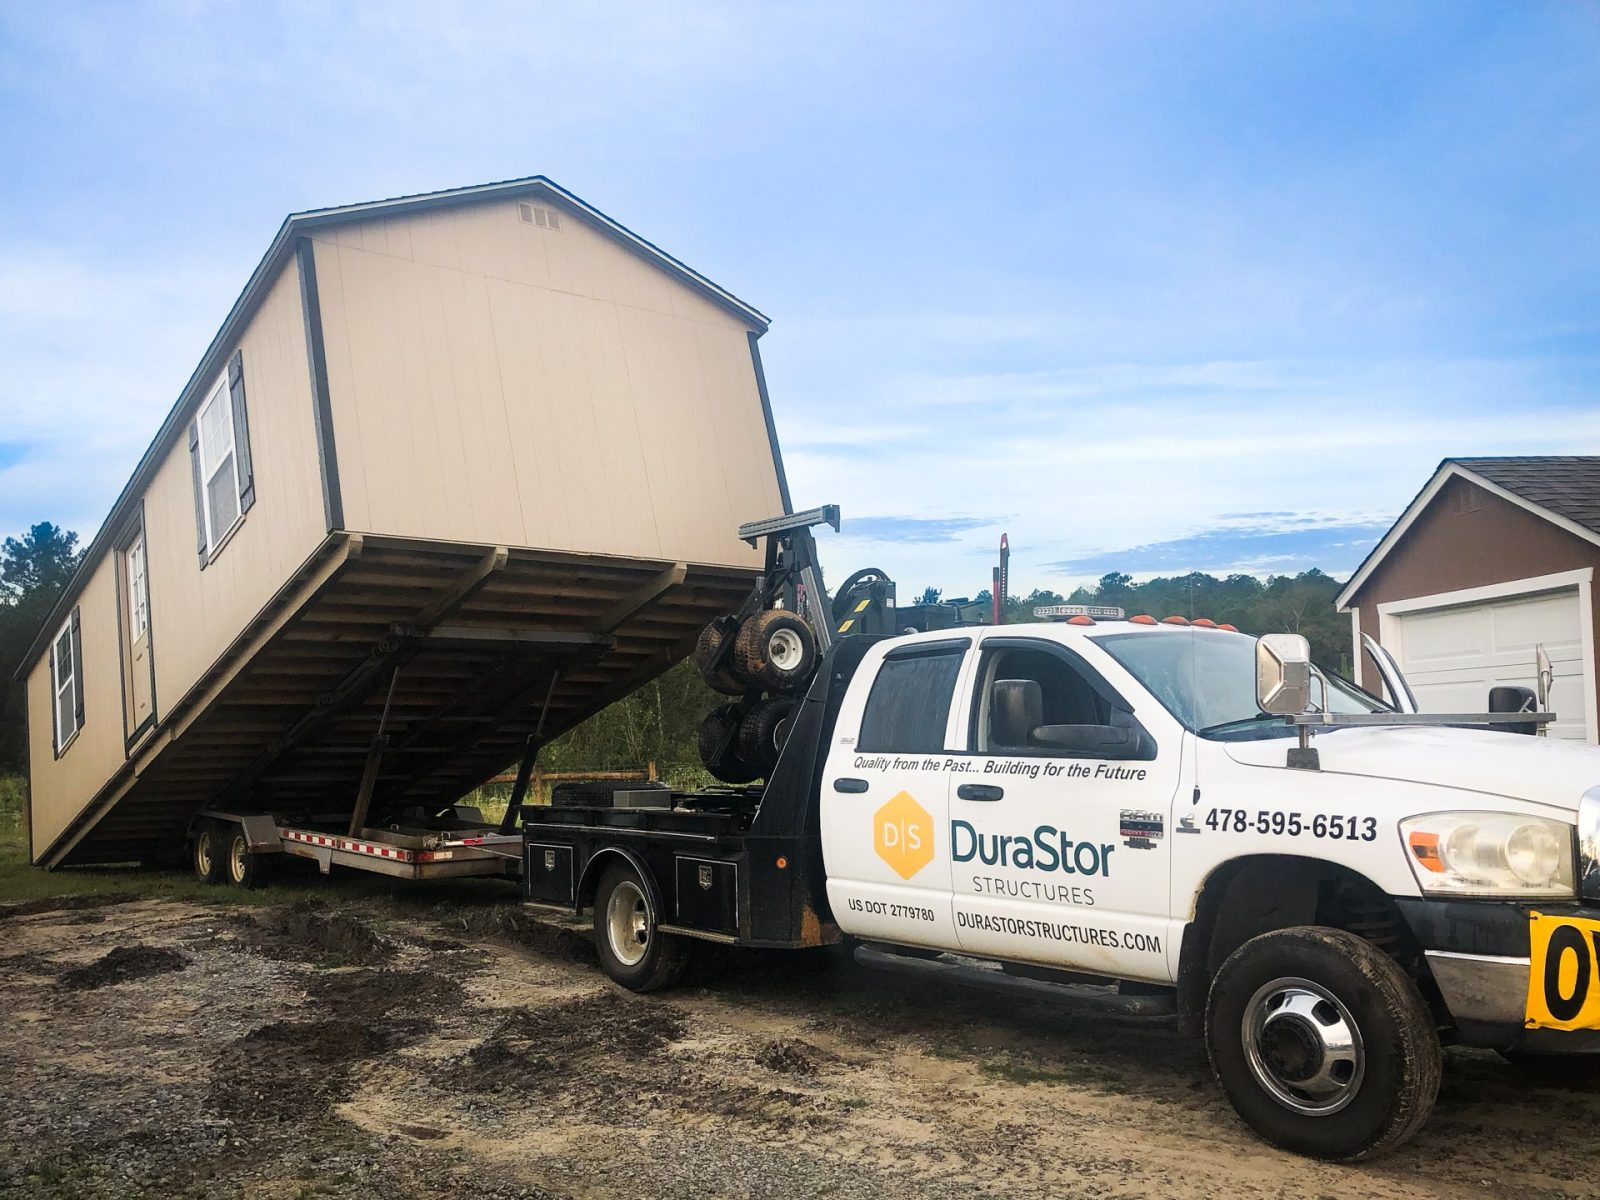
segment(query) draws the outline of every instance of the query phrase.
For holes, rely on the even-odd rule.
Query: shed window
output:
[[[129,618],[131,640],[136,641],[144,636],[149,627],[149,609],[144,536],[141,532],[129,545],[125,555],[128,574]]]
[[[214,548],[241,517],[240,492],[233,420],[226,379],[220,381],[201,411],[199,419],[200,430],[199,445],[201,477],[204,489],[204,512],[208,548]]]
[[[242,353],[236,351],[221,379],[214,385],[189,428],[189,444],[196,510],[197,548],[202,569],[253,505],[255,492],[250,449]]]
[[[51,643],[50,661],[53,692],[54,742],[57,754],[61,753],[81,729],[83,722],[82,653],[78,611],[76,607]]]

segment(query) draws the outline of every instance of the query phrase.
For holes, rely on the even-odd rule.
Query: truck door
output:
[[[951,777],[952,911],[961,948],[968,952],[1123,978],[1170,982],[1166,951],[1170,879],[1168,824],[1181,770],[1182,738],[1162,723],[1160,745],[1118,692],[1078,654],[1058,641],[993,635],[984,641],[973,679],[974,700],[964,734],[967,752]]]
[[[857,681],[871,680],[870,688],[853,687],[840,713],[834,741],[822,779],[821,826],[829,901],[837,922],[847,934],[898,944],[945,948],[957,947],[951,913],[947,788],[950,739],[958,718],[953,704],[972,639],[960,638],[909,643],[889,650],[874,667],[877,654],[868,654]]]

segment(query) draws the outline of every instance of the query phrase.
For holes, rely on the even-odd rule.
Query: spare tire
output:
[[[742,759],[738,748],[739,707],[734,704],[724,704],[715,709],[702,721],[698,736],[698,749],[703,764],[714,777],[725,783],[741,784],[753,781],[761,772]],[[728,748],[719,755],[718,751],[723,745]]]
[[[736,673],[741,677],[771,692],[789,692],[805,687],[815,671],[818,656],[815,636],[806,621],[795,613],[780,609],[770,609],[759,613],[747,620],[739,630],[733,652]]]
[[[725,619],[718,619],[707,624],[700,633],[693,654],[693,660],[702,677],[713,689],[728,695],[741,695],[747,688],[735,675],[732,669],[733,657],[731,653],[725,658],[723,668],[714,672],[710,669],[728,636],[724,623]]]
[[[797,706],[794,700],[787,698],[773,698],[758,703],[745,716],[738,731],[738,748],[740,758],[767,776],[775,766],[791,728]]]
[[[591,780],[571,781],[555,784],[551,790],[551,806],[611,806],[615,792],[622,791],[645,790],[667,790],[667,783],[643,779],[630,780]]]

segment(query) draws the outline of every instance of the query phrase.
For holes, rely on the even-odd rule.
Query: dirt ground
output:
[[[106,895],[0,905],[0,1194],[48,1197],[818,1197],[1293,1197],[1596,1196],[1593,1136],[1600,1123],[1600,1095],[1533,1084],[1490,1054],[1451,1050],[1439,1108],[1417,1141],[1372,1165],[1342,1169],[1289,1157],[1253,1139],[1231,1115],[1210,1077],[1201,1048],[1166,1023],[1080,1014],[979,994],[940,994],[860,969],[837,953],[731,956],[715,977],[661,996],[634,997],[601,977],[582,927],[515,906],[512,892],[463,903],[426,896],[353,896],[330,883],[327,901],[260,894],[258,907]]]

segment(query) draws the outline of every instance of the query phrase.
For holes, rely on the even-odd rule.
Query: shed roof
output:
[[[1346,611],[1355,595],[1392,551],[1415,520],[1451,478],[1463,478],[1586,541],[1600,545],[1600,456],[1500,456],[1446,458],[1355,572],[1335,601],[1340,611]]]
[[[15,678],[24,679],[46,649],[50,634],[65,618],[151,476],[181,432],[207,386],[220,372],[223,360],[290,256],[301,236],[328,226],[420,212],[442,207],[537,195],[581,216],[625,248],[655,264],[740,319],[748,321],[759,337],[771,324],[763,313],[543,175],[534,176],[292,213],[284,221],[206,351],[88,547],[79,566],[15,670]]]

